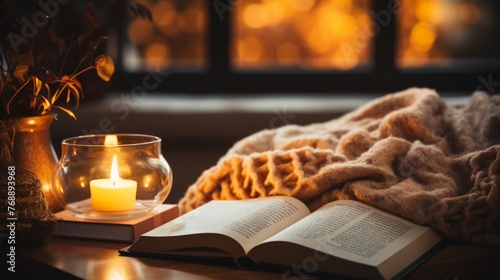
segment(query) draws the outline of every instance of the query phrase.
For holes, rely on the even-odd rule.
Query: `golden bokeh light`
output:
[[[154,23],[160,31],[167,30],[171,30],[173,25],[175,27],[176,18],[178,13],[177,12],[174,5],[171,2],[164,0],[157,2],[152,10],[152,14],[154,19]],[[166,34],[173,34],[170,32],[166,32]]]
[[[419,22],[426,22],[434,24],[439,24],[442,19],[443,15],[443,11],[442,6],[436,1],[432,1],[426,0],[428,1],[420,1],[419,5],[417,6],[415,10],[415,14]]]
[[[349,69],[361,64],[369,63],[370,57],[371,38],[367,39],[367,43],[361,47],[357,46],[355,53],[350,53],[356,58],[345,59],[345,53],[342,57],[339,49],[342,44],[351,46],[356,44],[356,35],[362,33],[369,15],[372,1],[343,0],[244,0],[234,6],[232,45],[237,51],[232,51],[232,61],[237,67],[256,69],[270,67],[294,67],[326,69]],[[258,46],[256,50],[252,51],[249,44],[245,44],[246,48],[242,48],[242,40],[252,37],[252,45]]]
[[[410,38],[410,45],[414,50],[425,52],[429,51],[432,47],[437,36],[435,27],[429,23],[421,22],[412,27]]]
[[[196,7],[189,7],[182,13],[180,17],[179,22],[180,29],[188,33],[193,33],[202,32],[204,27],[205,21],[204,15],[201,9],[200,9]]]
[[[294,9],[299,12],[306,12],[310,10],[315,5],[316,1],[317,0],[290,0],[291,4]]]
[[[174,67],[197,69],[201,69],[206,66],[206,53],[207,45],[205,44],[208,31],[206,1],[202,0],[141,0],[137,2],[143,5],[151,11],[153,19],[151,23],[149,20],[130,16],[131,20],[128,26],[128,39],[131,43],[126,50],[124,57],[124,65],[130,70],[134,70],[139,67],[152,67],[155,69]]]
[[[308,48],[317,54],[322,54],[328,52],[331,48],[332,42],[333,44],[333,39],[331,35],[325,30],[321,29],[314,29],[307,35],[306,40]]]
[[[146,20],[141,18],[137,18],[132,21],[129,26],[128,31],[128,35],[129,39],[132,43],[140,46],[145,45],[150,41],[152,37],[154,32],[153,25],[152,23]]]
[[[358,26],[355,18],[349,14],[345,13],[341,13],[330,19],[326,25],[328,28],[332,37],[337,38],[341,41],[346,41],[353,40],[356,33],[361,31]]]
[[[266,5],[267,17],[266,21],[268,26],[273,26],[278,24],[282,22],[287,16],[290,12],[290,10],[285,7],[281,6],[279,2],[275,1],[271,2],[270,2]]]
[[[482,1],[465,0],[459,1],[435,0],[415,0],[413,1],[401,1],[401,11],[398,15],[397,54],[396,62],[398,67],[404,68],[413,67],[421,67],[433,63],[445,63],[453,58],[454,55],[452,50],[457,50],[464,42],[472,40],[474,32],[469,31],[475,24],[479,25],[481,20],[481,12],[479,6]]]
[[[349,12],[352,10],[353,6],[361,4],[360,3],[360,1],[352,0],[337,0],[333,1],[329,1],[332,6],[337,10],[348,12]]]
[[[244,9],[243,16],[243,20],[248,27],[253,28],[261,28],[267,25],[269,20],[269,16],[267,8],[264,5],[260,4],[253,4],[246,6]]]
[[[241,0],[229,2],[230,21],[230,62],[238,69],[256,69],[296,67],[307,69],[331,69],[346,70],[370,64],[373,60],[373,41],[386,26],[373,17],[375,0]],[[471,31],[485,23],[488,13],[481,1],[465,0],[458,1],[440,0],[414,0],[410,1],[398,1],[398,13],[390,13],[390,18],[397,18],[396,51],[396,67],[419,67],[429,62],[449,59],[453,55],[450,49],[457,49],[459,45],[463,45],[464,36],[471,36]],[[132,19],[128,27],[128,38],[134,48],[134,54],[138,53],[147,65],[162,65],[167,66],[178,63],[203,66],[206,62],[209,8],[205,0],[140,0],[140,3],[151,9],[153,16],[153,23],[143,19]]]
[[[258,61],[261,58],[262,54],[262,45],[260,41],[256,38],[254,37],[246,37],[248,38],[241,39],[238,45],[238,52],[239,56],[244,57],[245,61],[252,62]]]
[[[171,57],[170,51],[168,45],[164,42],[155,42],[148,45],[144,52],[145,56],[144,59],[147,67],[154,69],[162,68],[166,68],[170,63]]]

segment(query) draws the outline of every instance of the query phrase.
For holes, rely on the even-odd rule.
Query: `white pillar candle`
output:
[[[122,211],[133,210],[135,207],[137,187],[137,181],[119,178],[117,159],[115,154],[112,163],[110,178],[104,179],[95,179],[90,182],[91,206],[94,211]]]

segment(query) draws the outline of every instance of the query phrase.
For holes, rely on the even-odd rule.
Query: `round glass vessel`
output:
[[[54,170],[51,185],[51,191],[59,204],[79,217],[90,219],[123,219],[139,216],[147,213],[155,207],[164,202],[171,190],[173,176],[170,166],[161,153],[161,138],[154,136],[139,134],[97,134],[69,138],[62,141],[61,157]]]

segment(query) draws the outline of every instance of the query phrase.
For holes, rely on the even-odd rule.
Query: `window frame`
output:
[[[425,87],[432,88],[443,94],[469,93],[479,89],[495,94],[500,88],[500,63],[495,62],[470,66],[460,66],[447,68],[425,67],[414,69],[397,69],[396,61],[397,16],[393,16],[387,25],[381,28],[379,33],[373,37],[373,59],[371,67],[342,71],[338,70],[296,71],[247,71],[231,69],[230,58],[230,25],[233,6],[239,0],[211,0],[206,2],[208,12],[207,55],[206,69],[194,72],[178,71],[167,72],[168,77],[154,88],[154,92],[179,93],[266,94],[271,93],[322,93],[326,94],[347,93],[383,93],[399,91],[411,87]],[[147,71],[130,73],[124,70],[121,59],[117,59],[115,76],[111,81],[111,88],[116,91],[129,91],[136,86],[142,84]],[[373,11],[377,13],[386,9],[391,0],[373,1]],[[115,25],[118,42],[125,42],[126,31]],[[221,11],[213,7],[216,2],[227,6],[221,21]],[[118,48],[116,54],[118,58],[122,57],[122,44],[116,44]],[[126,10],[117,17],[117,22],[124,22]]]

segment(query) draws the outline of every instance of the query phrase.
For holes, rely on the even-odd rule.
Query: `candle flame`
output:
[[[116,155],[114,155],[111,167],[110,178],[114,186],[116,185],[116,181],[120,179],[118,170],[117,159]],[[118,140],[116,135],[106,135],[104,142],[105,147],[106,146],[113,146],[118,145]]]
[[[118,140],[116,135],[106,135],[104,142],[105,147],[106,146],[109,146],[118,145]]]
[[[119,180],[120,179],[118,169],[117,158],[115,154],[112,161],[110,177],[111,181],[112,179],[113,185],[115,185],[115,182]]]

